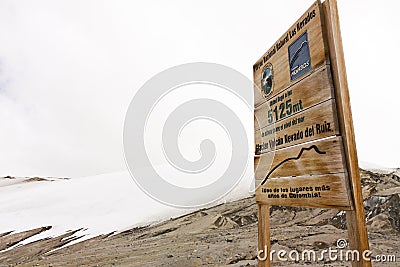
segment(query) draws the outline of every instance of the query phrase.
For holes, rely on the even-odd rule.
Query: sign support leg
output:
[[[351,192],[351,197],[353,201],[353,210],[346,211],[346,215],[348,232],[350,249],[359,251],[360,257],[360,261],[352,261],[352,267],[370,267],[372,262],[363,260],[362,255],[364,251],[369,250],[368,236],[365,221],[365,217],[361,187],[361,180],[359,170],[353,125],[345,66],[339,20],[338,9],[336,0],[326,0],[323,4],[325,19],[327,27],[328,42],[333,78],[336,89],[336,95],[338,111],[338,117],[341,130],[344,140],[344,146],[346,157],[347,166],[349,173]]]
[[[270,267],[271,265],[270,252],[271,247],[270,244],[270,205],[258,204],[258,251],[262,250],[264,252],[258,254],[260,258],[265,258],[265,260],[258,260],[258,266],[261,267]]]
[[[368,239],[367,232],[365,225],[365,221],[364,210],[357,209],[358,205],[355,205],[355,210],[347,211],[346,210],[347,230],[348,228],[349,245],[351,250],[359,250],[360,260],[358,261],[352,261],[352,267],[368,267],[372,266],[370,261],[365,261],[363,258],[363,252],[369,249]],[[372,255],[366,255],[370,257]]]

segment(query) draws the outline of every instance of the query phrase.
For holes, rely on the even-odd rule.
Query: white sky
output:
[[[122,129],[125,112],[134,94],[143,83],[157,73],[175,65],[197,61],[215,62],[229,66],[252,78],[252,65],[304,12],[314,0],[280,1],[140,1],[12,1],[1,0],[0,5],[0,116],[0,175],[82,176],[117,171],[125,169],[122,144]],[[359,159],[390,167],[400,167],[398,129],[398,67],[399,63],[397,17],[398,1],[386,1],[380,5],[378,1],[338,0],[344,47],[356,134]]]

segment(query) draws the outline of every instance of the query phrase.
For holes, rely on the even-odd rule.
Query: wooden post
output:
[[[349,174],[351,191],[354,206],[352,211],[346,211],[346,215],[350,249],[358,250],[360,254],[360,261],[353,261],[351,266],[371,266],[371,262],[363,260],[362,255],[363,251],[369,250],[368,237],[365,222],[365,217],[361,187],[361,183],[355,139],[350,102],[347,80],[344,58],[340,28],[337,4],[336,0],[328,0],[323,3],[327,35],[332,72],[335,88],[338,117],[339,123],[344,145],[347,166]]]
[[[267,258],[264,260],[259,260],[258,262],[258,266],[261,267],[270,267],[271,265],[270,253],[271,249],[270,242],[270,206],[268,205],[262,204],[258,204],[258,251],[263,250],[263,253],[262,253],[258,255],[262,258]],[[267,253],[267,255],[264,254]]]

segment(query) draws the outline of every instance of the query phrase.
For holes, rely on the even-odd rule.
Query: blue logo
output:
[[[311,70],[311,62],[309,46],[307,32],[306,32],[298,38],[295,42],[290,45],[288,49],[289,51],[289,63],[291,82]]]

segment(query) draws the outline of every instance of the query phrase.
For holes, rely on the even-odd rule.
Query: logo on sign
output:
[[[266,97],[272,93],[273,89],[273,68],[271,63],[268,63],[263,70],[261,80],[261,86],[264,97]]]
[[[309,46],[307,32],[306,32],[298,38],[295,42],[290,45],[288,49],[289,51],[289,62],[291,82],[307,72],[311,70],[311,62]]]

